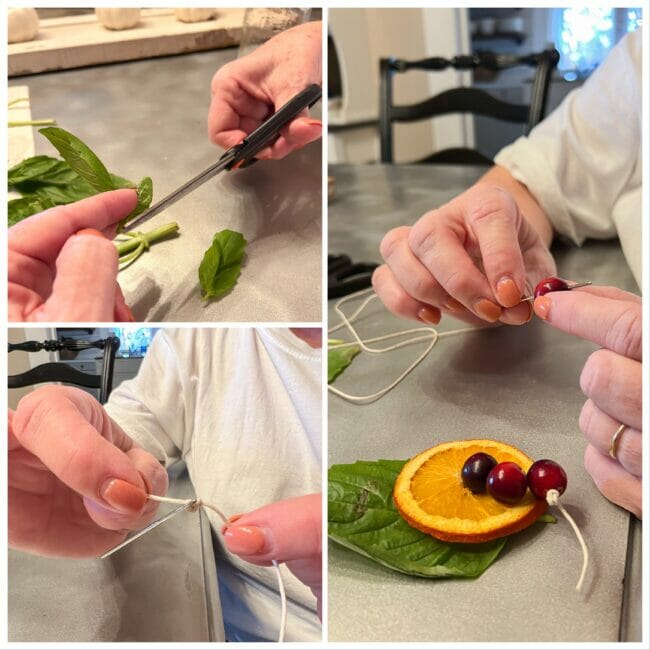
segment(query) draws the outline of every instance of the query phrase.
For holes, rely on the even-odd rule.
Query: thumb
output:
[[[320,494],[312,494],[273,503],[239,517],[224,529],[224,540],[229,551],[252,563],[266,565],[273,560],[280,562],[318,557],[321,553],[322,543],[322,510]]]
[[[84,228],[69,238],[63,246],[56,260],[56,275],[50,296],[42,308],[48,320],[108,322],[114,319],[118,257],[115,245],[96,230]]]

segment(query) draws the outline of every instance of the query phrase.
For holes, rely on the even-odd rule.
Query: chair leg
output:
[[[380,59],[380,78],[379,101],[379,115],[380,159],[382,163],[393,163],[393,139],[392,126],[390,116],[392,104],[392,72],[389,59]]]

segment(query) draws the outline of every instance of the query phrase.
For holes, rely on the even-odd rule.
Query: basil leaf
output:
[[[352,464],[334,465],[328,471],[328,535],[334,541],[389,568],[402,573],[433,578],[466,577],[478,577],[495,561],[506,542],[506,537],[481,544],[444,543],[412,527],[399,515],[392,498],[393,487],[398,474],[406,461],[394,460],[360,461]]]
[[[206,251],[199,267],[199,279],[203,298],[207,300],[219,297],[231,290],[239,277],[246,244],[245,238],[239,233],[226,229],[215,234],[212,245]]]
[[[555,524],[557,523],[557,519],[553,514],[547,512],[543,514],[536,520],[539,523],[546,523]]]
[[[98,193],[115,189],[113,179],[104,165],[89,147],[78,138],[65,130],[57,127],[49,127],[39,130],[51,143],[75,172],[90,184]]]
[[[8,225],[12,226],[26,218],[32,215],[54,206],[55,205],[45,199],[34,196],[25,196],[20,198],[10,200],[8,203]]]
[[[339,376],[351,363],[355,356],[361,351],[359,345],[349,346],[350,347],[330,349],[328,351],[328,384],[333,382],[335,378]],[[345,341],[332,339],[327,342],[333,344],[343,343]]]
[[[23,183],[30,181],[34,181],[42,183],[61,185],[65,185],[78,176],[70,167],[66,162],[44,155],[39,155],[24,160],[8,170],[8,182],[9,188],[15,188],[20,190],[18,186]]]

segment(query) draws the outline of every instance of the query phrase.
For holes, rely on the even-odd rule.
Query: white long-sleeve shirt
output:
[[[544,210],[558,233],[568,237],[579,245],[587,238],[607,239],[618,236],[626,259],[640,288],[642,275],[642,137],[648,137],[642,131],[642,36],[640,28],[622,39],[581,87],[571,92],[558,108],[532,130],[528,137],[522,137],[499,152],[495,159],[496,163],[507,168],[516,179],[525,184]]]
[[[252,510],[275,501],[321,491],[321,351],[312,349],[287,329],[257,329],[247,328],[213,329],[185,328],[158,331],[136,377],[114,389],[106,406],[108,412],[136,442],[168,466],[179,459],[185,460],[196,495],[219,506],[228,516]],[[216,549],[220,596],[228,640],[277,640],[280,608],[275,573],[268,568],[251,565],[228,553],[223,546]],[[283,568],[289,602],[286,640],[320,640],[321,634],[315,599],[309,589]],[[219,531],[222,523],[210,515],[213,526]]]

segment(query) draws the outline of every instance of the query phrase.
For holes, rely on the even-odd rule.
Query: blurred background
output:
[[[560,59],[549,84],[546,112],[547,116],[572,89],[579,87],[621,38],[641,23],[641,8],[575,8],[447,8],[425,9],[330,9],[329,14],[328,72],[329,106],[328,150],[330,163],[358,163],[379,161],[380,157],[378,128],[379,110],[379,61],[381,57],[393,57],[412,60],[435,56],[448,58],[482,52],[521,55],[539,52],[550,46],[558,50]],[[455,146],[475,148],[489,158],[525,131],[523,126],[480,116],[448,115],[415,123],[394,125],[394,161],[401,162],[419,159],[434,150]],[[530,103],[534,70],[518,67],[501,71],[470,70],[416,71],[395,75],[393,84],[394,102],[399,105],[418,102],[452,87],[467,86],[484,89],[499,99],[518,104]]]

